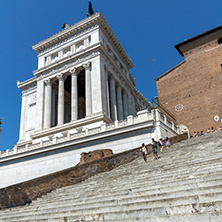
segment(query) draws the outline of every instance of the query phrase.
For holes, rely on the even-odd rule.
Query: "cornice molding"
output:
[[[98,24],[94,24],[94,25],[88,27],[83,30],[80,30],[80,31],[73,34],[72,33],[64,38],[58,41],[53,43],[54,44],[49,44],[49,45],[43,48],[38,52],[38,56],[43,56],[41,55],[49,53],[54,50],[55,50],[60,47],[63,47],[63,45],[69,46],[67,45],[74,43],[72,42],[78,41],[78,39],[85,35],[87,35],[91,33],[92,31],[96,30],[99,26]]]
[[[17,81],[17,87],[22,90],[24,90],[28,85],[29,87],[31,86],[29,85],[34,86],[37,84],[37,78],[35,77],[32,78],[27,80],[23,82],[21,82]]]
[[[105,34],[106,34],[108,38],[116,49],[117,49],[117,52],[121,55],[122,59],[127,63],[125,64],[129,67],[127,68],[130,69],[134,66],[131,60],[125,51],[123,47],[112,30],[109,25],[105,19],[101,13],[99,21],[100,27]]]
[[[73,61],[77,63],[80,62],[82,62],[83,58],[88,56],[88,54],[92,53],[92,54],[97,51],[100,45],[100,43],[97,43],[89,47],[85,50],[80,51],[62,59],[56,62],[50,64],[46,66],[41,68],[42,69],[38,69],[34,71],[33,70],[33,74],[38,77],[39,75],[43,75],[46,73],[47,73],[52,70],[57,70],[64,66],[68,66],[69,64],[73,64]]]
[[[47,78],[51,77],[53,78],[57,76],[59,74],[63,72],[69,72],[71,69],[80,67],[81,66],[85,63],[97,56],[100,55],[100,50],[97,48],[85,53],[84,53],[80,56],[76,58],[76,57],[71,60],[71,62],[69,58],[64,62],[57,64],[59,63],[54,64],[49,70],[49,68],[45,70],[45,69],[33,71],[36,76],[31,79],[21,82],[17,81],[17,85],[19,89],[23,90],[31,87],[34,85],[36,85],[38,80]]]
[[[60,64],[60,66],[54,67],[46,71],[42,72],[38,74],[39,78],[43,78],[52,77],[56,76],[62,72],[68,72],[74,68],[79,68],[79,67],[84,65],[86,62],[95,57],[99,55],[100,55],[100,51],[97,49],[86,55],[85,53],[82,57],[78,57],[77,59],[72,59],[74,60],[67,62],[69,63]]]
[[[74,139],[66,140],[62,142],[56,143],[58,144],[49,145],[26,151],[6,156],[0,157],[0,163],[6,162],[11,160],[15,160],[21,158],[32,156],[36,154],[44,153],[45,152],[59,150],[63,149],[67,147],[74,146],[81,144],[87,143],[93,140],[98,140],[115,136],[116,135],[122,134],[130,132],[137,131],[144,129],[150,128],[151,129],[154,125],[154,121],[155,120],[152,119],[138,123],[126,125],[116,128],[114,127],[110,129],[105,131],[101,131],[97,133]],[[28,141],[25,142],[20,144],[17,144],[18,147],[24,145],[28,143]],[[29,143],[31,143],[30,140]]]
[[[99,16],[100,16],[100,12],[97,13],[92,15],[86,18],[63,30],[49,37],[42,41],[41,41],[33,46],[32,45],[33,50],[37,52],[38,53],[49,47],[58,43],[59,42],[63,41],[68,38],[67,37],[72,35],[75,33],[79,32],[87,27],[91,25],[97,21]]]
[[[45,51],[46,49],[51,48],[54,46],[58,47],[58,45],[63,43],[73,37],[74,34],[79,33],[85,29],[97,23],[102,31],[104,32],[119,54],[125,62],[128,67],[128,69],[130,69],[134,66],[132,62],[127,54],[121,44],[105,19],[101,13],[102,12],[98,12],[84,19],[79,22],[78,22],[66,29],[61,31],[42,41],[36,44],[32,47],[34,51],[38,52],[36,53],[41,53]]]

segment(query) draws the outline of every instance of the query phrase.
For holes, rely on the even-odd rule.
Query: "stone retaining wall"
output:
[[[31,203],[33,199],[34,200],[58,188],[64,187],[66,186],[75,184],[85,180],[90,177],[98,173],[109,171],[123,164],[131,162],[137,158],[142,156],[140,148],[136,148],[125,152],[102,158],[102,159],[76,166],[62,171],[21,183],[1,189],[0,190],[0,209],[12,207],[19,206]],[[183,134],[170,138],[172,144],[182,141],[187,139],[187,134]],[[148,149],[149,153],[153,151],[150,145],[148,145]]]

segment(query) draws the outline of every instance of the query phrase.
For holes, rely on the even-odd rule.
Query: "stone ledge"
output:
[[[129,121],[128,125],[124,125],[122,126],[116,127],[114,123],[110,125],[114,125],[110,129],[102,130],[101,128],[100,132],[94,134],[86,135],[83,136],[75,139],[65,140],[61,142],[54,144],[49,144],[46,146],[40,146],[36,148],[32,149],[28,149],[28,150],[23,152],[19,152],[7,155],[1,157],[1,152],[0,155],[0,162],[4,162],[10,160],[32,155],[39,153],[46,152],[52,150],[60,149],[65,147],[80,144],[91,141],[92,139],[95,140],[108,137],[115,135],[120,134],[127,132],[134,131],[139,129],[153,127],[153,119],[151,116],[148,122],[145,118],[145,122],[142,118],[139,122],[138,117],[135,117],[135,124],[132,124],[132,118],[129,119]],[[25,143],[22,144],[25,145]]]

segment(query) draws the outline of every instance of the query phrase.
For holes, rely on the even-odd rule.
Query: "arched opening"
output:
[[[221,36],[218,40],[218,44],[222,44],[222,38]]]

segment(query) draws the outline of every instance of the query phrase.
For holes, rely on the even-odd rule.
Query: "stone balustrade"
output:
[[[18,145],[14,147],[14,148],[10,150],[8,148],[5,152],[0,152],[0,158],[1,158],[12,155],[36,149],[49,146],[54,144],[58,144],[66,141],[73,140],[81,138],[98,134],[104,132],[106,132],[126,127],[130,125],[134,125],[139,124],[145,122],[151,121],[156,122],[154,121],[159,121],[174,132],[179,132],[178,127],[175,126],[173,122],[168,121],[166,116],[162,116],[159,110],[157,110],[150,112],[149,111],[145,109],[146,110],[139,111],[135,117],[131,115],[127,117],[128,118],[120,121],[116,120],[114,123],[108,124],[105,123],[98,127],[96,127],[91,129],[85,128],[83,131],[83,127],[78,128],[76,133],[72,133],[68,131],[61,132],[59,136],[57,135],[51,135],[37,143],[33,143],[27,142],[27,143],[20,146]]]

